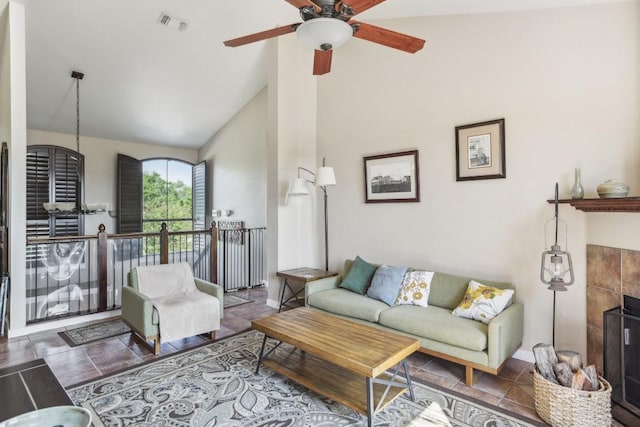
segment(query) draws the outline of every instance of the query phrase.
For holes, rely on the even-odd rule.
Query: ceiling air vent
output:
[[[174,29],[181,31],[185,31],[187,27],[187,23],[178,19],[172,17],[163,12],[162,12],[157,22],[162,25]]]

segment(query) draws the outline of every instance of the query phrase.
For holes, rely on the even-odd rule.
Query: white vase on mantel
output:
[[[584,197],[584,190],[581,181],[580,168],[575,168],[574,175],[574,183],[572,188],[571,195],[572,199],[583,199]]]

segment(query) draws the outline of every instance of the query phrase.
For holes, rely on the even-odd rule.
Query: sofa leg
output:
[[[153,350],[155,355],[159,355],[160,353],[160,339],[159,337],[154,340],[154,346]]]
[[[472,386],[473,384],[473,368],[469,366],[465,366],[465,382],[467,386]]]
[[[210,334],[210,338],[211,340],[215,340],[216,336],[216,331],[211,331]]]

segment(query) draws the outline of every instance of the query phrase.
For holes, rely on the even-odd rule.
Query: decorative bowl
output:
[[[629,186],[619,180],[612,179],[604,182],[597,186],[597,192],[600,198],[622,198],[627,197],[629,190]]]
[[[69,212],[73,210],[75,208],[76,204],[75,202],[57,202],[55,205],[57,209],[58,209],[63,212]]]
[[[51,212],[56,210],[56,203],[43,203],[43,207],[46,211]]]
[[[55,406],[36,410],[22,414],[7,420],[0,423],[0,427],[40,426],[53,426],[76,427],[88,427],[91,423],[91,413],[85,408],[73,406]]]
[[[107,203],[89,203],[84,205],[84,209],[88,211],[106,211],[108,208],[109,204]]]

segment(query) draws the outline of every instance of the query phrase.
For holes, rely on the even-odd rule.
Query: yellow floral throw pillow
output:
[[[499,314],[510,304],[514,291],[510,289],[501,289],[481,284],[472,280],[469,284],[466,292],[460,304],[452,313],[454,316],[472,319],[488,324],[491,320]]]
[[[426,271],[412,271],[405,274],[403,280],[402,285],[395,303],[397,305],[415,305],[424,307],[428,307],[428,299],[431,281],[435,273]]]

